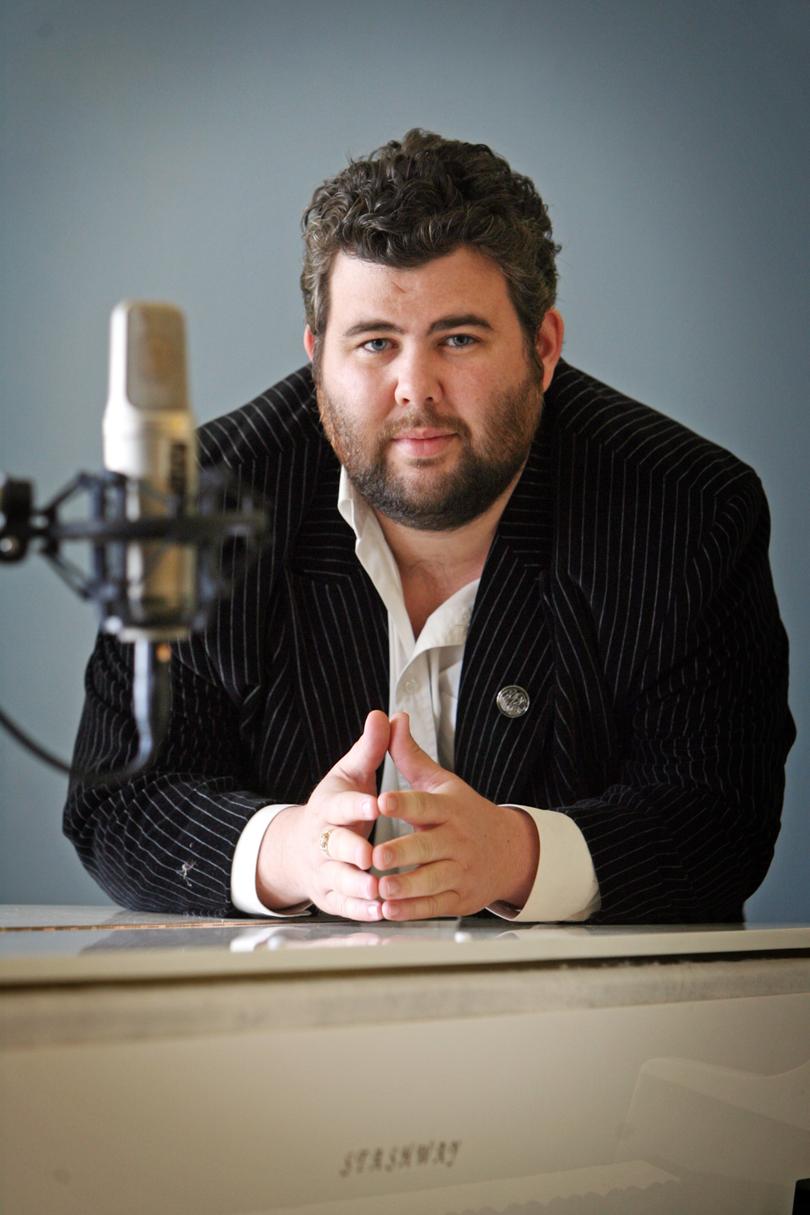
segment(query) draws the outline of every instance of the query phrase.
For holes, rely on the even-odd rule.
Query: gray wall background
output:
[[[78,469],[100,467],[109,311],[122,296],[169,299],[188,314],[193,400],[200,421],[237,406],[302,362],[298,217],[314,185],[345,162],[416,125],[491,144],[539,184],[562,242],[560,304],[568,320],[567,358],[730,448],[758,468],[773,508],[773,570],[792,647],[792,702],[800,733],[790,761],[784,825],[771,873],[747,908],[751,919],[810,920],[807,729],[809,725],[807,323],[808,62],[810,10],[805,0],[409,0],[277,0],[5,0],[0,17],[2,80],[2,469],[35,479],[42,502]],[[80,712],[83,667],[95,633],[92,610],[76,601],[38,557],[0,571],[0,704],[56,751],[68,755]],[[0,896],[6,902],[104,902],[60,834],[64,782],[2,737]]]

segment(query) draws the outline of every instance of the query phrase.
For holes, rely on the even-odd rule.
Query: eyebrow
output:
[[[466,313],[439,318],[431,324],[428,331],[429,334],[465,327],[475,327],[491,331],[493,327],[484,317],[473,313]],[[343,336],[347,338],[358,336],[369,331],[400,334],[405,333],[402,328],[388,321],[373,319],[359,321],[345,330]]]

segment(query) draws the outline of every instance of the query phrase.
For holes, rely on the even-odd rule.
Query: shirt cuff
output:
[[[575,822],[563,813],[513,804],[512,808],[523,810],[533,819],[540,839],[540,860],[532,889],[523,908],[518,909],[505,902],[497,902],[487,909],[501,918],[517,921],[534,922],[584,921],[600,909],[601,903],[598,883],[589,849],[581,831]]]
[[[266,830],[277,814],[289,807],[291,803],[268,805],[258,811],[249,819],[238,840],[232,863],[231,874],[231,901],[238,910],[253,916],[265,916],[277,918],[287,918],[306,914],[311,907],[311,903],[305,902],[277,911],[267,908],[259,898],[256,886],[256,873],[260,848]]]

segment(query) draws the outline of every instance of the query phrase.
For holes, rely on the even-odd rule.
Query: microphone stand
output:
[[[230,478],[219,470],[204,469],[192,514],[183,495],[163,495],[150,485],[105,469],[98,473],[79,472],[43,508],[35,508],[33,482],[0,474],[0,563],[18,563],[25,558],[32,543],[74,593],[96,605],[103,631],[123,634],[134,641],[133,711],[138,731],[138,752],[133,762],[123,769],[103,774],[80,771],[46,750],[0,709],[0,726],[44,763],[90,785],[119,783],[149,768],[166,734],[171,706],[170,641],[182,639],[205,626],[215,603],[228,586],[216,564],[222,543],[229,538],[245,542],[244,560],[232,571],[238,577],[267,528],[266,513],[255,506],[252,496],[243,494],[241,511],[223,511],[216,508],[227,492]],[[149,541],[158,545],[151,560],[157,561],[167,546],[189,546],[197,549],[196,590],[192,604],[185,613],[173,607],[150,609],[148,622],[130,592],[126,558],[128,546]],[[134,489],[160,506],[161,514],[135,519],[126,518],[127,497]],[[92,548],[89,574],[63,556],[62,544],[86,540]],[[60,512],[81,493],[89,495],[90,517],[76,521],[61,519]]]

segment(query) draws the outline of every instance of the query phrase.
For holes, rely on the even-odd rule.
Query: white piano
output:
[[[810,1208],[810,926],[671,928],[516,927],[486,919],[363,927],[335,921],[209,921],[128,913],[111,908],[6,907],[0,914],[0,1208],[7,1215],[423,1215],[664,1215],[790,1215]]]

